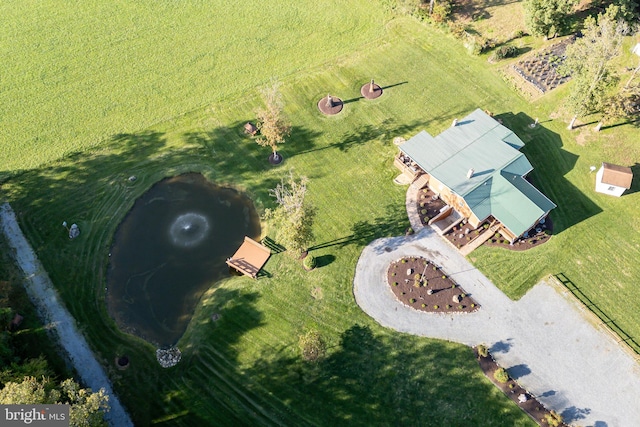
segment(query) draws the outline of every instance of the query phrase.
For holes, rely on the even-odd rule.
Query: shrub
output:
[[[459,305],[458,308],[460,310],[461,310],[465,307],[463,305]]]
[[[408,301],[412,304],[416,302],[416,299],[414,298],[412,298]]]
[[[433,266],[433,269],[434,271],[438,269],[437,268],[436,266]]]
[[[510,385],[509,383],[509,388],[511,389],[515,388],[515,384],[511,383]]]
[[[424,308],[426,307],[426,304],[422,303],[424,304],[421,304],[421,307]]]
[[[421,274],[417,273],[414,275],[414,279],[417,280],[419,280],[421,276]]]
[[[507,371],[503,368],[498,368],[494,373],[494,378],[500,383],[506,383],[509,379],[509,377]]]
[[[326,345],[318,331],[310,330],[299,337],[299,346],[301,350],[303,359],[310,362],[315,362],[324,357],[326,350]]]
[[[433,22],[437,23],[441,23],[446,21],[450,15],[452,10],[452,5],[448,0],[444,0],[439,2],[434,5],[430,18]]]
[[[514,46],[506,45],[502,45],[495,50],[492,56],[492,59],[497,60],[499,60],[516,56],[518,53],[518,49]]]
[[[437,309],[440,307],[438,305],[434,305],[434,309],[438,310]]]
[[[475,302],[474,304],[473,302],[471,305],[471,308],[475,308],[476,306]]]
[[[457,22],[449,22],[448,25],[450,31],[453,36],[459,39],[463,38],[465,36],[466,32],[466,28],[464,24]]]
[[[489,353],[488,349],[485,345],[481,344],[480,344],[476,347],[478,354],[482,357],[487,357]]]
[[[478,55],[495,46],[495,42],[492,41],[481,36],[472,35],[467,32],[467,38],[464,44],[470,54]]]
[[[446,275],[442,275],[442,279],[446,279]]]
[[[562,415],[561,415],[556,412],[552,410],[550,413],[545,415],[545,419],[547,423],[551,426],[555,427],[559,426],[563,423],[563,419]]]
[[[427,214],[427,210],[426,209],[422,209],[421,212],[422,215],[426,215]]]
[[[402,264],[403,262],[403,264],[407,262],[407,260],[406,259],[402,259],[401,262]]]
[[[396,274],[398,273],[394,272],[393,271],[392,276],[396,276]]]
[[[450,309],[451,307],[451,305],[447,304],[446,307],[446,309]]]
[[[457,286],[454,284],[452,284],[451,287],[453,289]]]
[[[398,286],[398,282],[394,282],[393,285],[394,286]]]
[[[312,255],[308,254],[304,259],[303,261],[303,265],[307,270],[311,270],[317,267],[317,262],[316,258]]]
[[[518,30],[514,32],[511,37],[512,40],[518,39],[523,37],[526,35],[527,35],[525,31],[521,30]]]

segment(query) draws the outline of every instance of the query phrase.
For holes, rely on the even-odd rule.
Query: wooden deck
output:
[[[246,275],[255,279],[263,266],[271,255],[271,250],[250,238],[245,236],[244,242],[232,257],[226,260],[227,265]]]

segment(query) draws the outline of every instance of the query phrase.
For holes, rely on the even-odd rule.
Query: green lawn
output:
[[[69,308],[107,368],[117,390],[138,424],[191,425],[285,424],[290,425],[535,425],[482,375],[469,349],[460,345],[399,334],[380,327],[357,308],[352,293],[353,272],[362,247],[375,237],[402,233],[408,223],[404,209],[404,188],[393,185],[394,136],[409,137],[423,128],[435,135],[477,106],[495,112],[529,144],[524,148],[535,167],[536,184],[559,206],[552,215],[558,233],[549,243],[527,253],[482,249],[472,254],[475,263],[511,296],[519,297],[544,274],[563,272],[600,306],[615,306],[610,315],[638,337],[638,319],[631,296],[635,278],[640,276],[634,261],[638,256],[637,193],[616,200],[593,194],[588,165],[603,161],[622,161],[611,146],[623,143],[628,160],[638,160],[629,127],[615,127],[579,147],[560,121],[545,121],[560,102],[558,95],[544,97],[531,106],[511,90],[484,59],[469,57],[457,42],[405,18],[391,20],[381,7],[355,0],[329,9],[304,1],[295,24],[270,1],[260,3],[262,20],[269,11],[274,36],[266,40],[249,20],[258,13],[246,4],[227,12],[194,1],[180,6],[185,12],[152,9],[130,5],[126,15],[98,2],[114,25],[99,20],[89,5],[74,9],[77,33],[95,28],[104,37],[87,54],[134,52],[153,58],[154,45],[173,48],[134,73],[135,60],[85,72],[92,83],[60,83],[70,95],[63,115],[53,91],[18,92],[25,100],[37,95],[42,111],[60,111],[42,122],[27,120],[29,126],[6,129],[19,144],[0,141],[0,148],[12,156],[0,158],[0,172],[24,171],[3,183],[4,194],[17,212],[23,228]],[[236,186],[250,194],[259,210],[274,205],[267,193],[290,168],[310,178],[309,196],[318,208],[314,254],[322,266],[307,274],[298,262],[281,253],[272,257],[264,268],[272,276],[255,281],[236,277],[217,284],[204,297],[180,345],[185,359],[173,369],[159,368],[151,345],[118,331],[104,308],[105,275],[112,235],[135,199],[161,178],[185,171],[200,171],[215,182]],[[275,74],[281,77],[287,112],[294,126],[290,140],[280,148],[286,162],[275,169],[267,161],[268,151],[245,137],[241,128],[260,104],[256,88]],[[196,37],[221,33],[219,26],[193,27],[226,16],[247,33],[262,57],[238,68],[199,68],[183,59],[200,46]],[[298,336],[311,327],[319,330],[328,343],[328,357],[316,366],[301,362],[297,345]],[[236,37],[225,32],[210,50],[240,60],[248,45],[237,46]],[[340,116],[323,117],[315,105],[329,91],[347,102]],[[68,10],[45,1],[34,9],[47,19],[38,24],[58,28]],[[373,76],[386,90],[382,97],[372,102],[359,99],[359,87]],[[60,225],[62,220],[78,222],[83,234],[71,243]],[[124,352],[132,358],[127,371],[115,371],[112,358]],[[106,106],[111,95],[121,99],[100,118],[91,113]],[[79,99],[74,84],[97,91],[89,99]],[[27,27],[26,5],[12,31]],[[263,52],[263,43],[281,40],[276,62],[273,46]],[[539,115],[543,127],[531,131],[525,126]],[[122,24],[141,25],[145,38]],[[163,90],[149,96],[154,81]],[[209,319],[214,312],[223,316],[214,324]],[[42,63],[53,63],[53,57],[41,56]],[[126,179],[132,174],[139,178],[133,185]]]
[[[364,1],[297,1],[291,4],[274,1],[247,1],[232,5],[222,1],[185,1],[156,4],[141,2],[107,2],[100,0],[89,0],[64,7],[53,1],[9,1],[0,3],[0,54],[3,59],[0,69],[0,137],[1,141],[0,174],[17,169],[31,168],[74,151],[96,145],[115,134],[137,131],[216,101],[233,98],[275,76],[282,78],[314,65],[326,63],[337,55],[347,54],[368,41],[382,35],[389,13]]]

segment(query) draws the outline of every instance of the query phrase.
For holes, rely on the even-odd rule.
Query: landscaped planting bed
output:
[[[388,282],[393,292],[401,302],[417,310],[429,312],[472,312],[478,309],[478,304],[440,268],[423,257],[406,257],[392,263],[388,269]]]

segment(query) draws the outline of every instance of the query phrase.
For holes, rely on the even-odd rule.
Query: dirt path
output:
[[[104,417],[112,427],[120,427],[133,426],[131,419],[113,391],[109,380],[104,370],[97,361],[83,336],[76,327],[75,321],[61,302],[47,274],[18,226],[15,215],[9,204],[5,203],[0,206],[0,227],[13,251],[13,256],[26,277],[24,283],[29,297],[36,306],[42,321],[55,335],[84,384],[94,390],[104,389],[109,398],[110,411]]]

